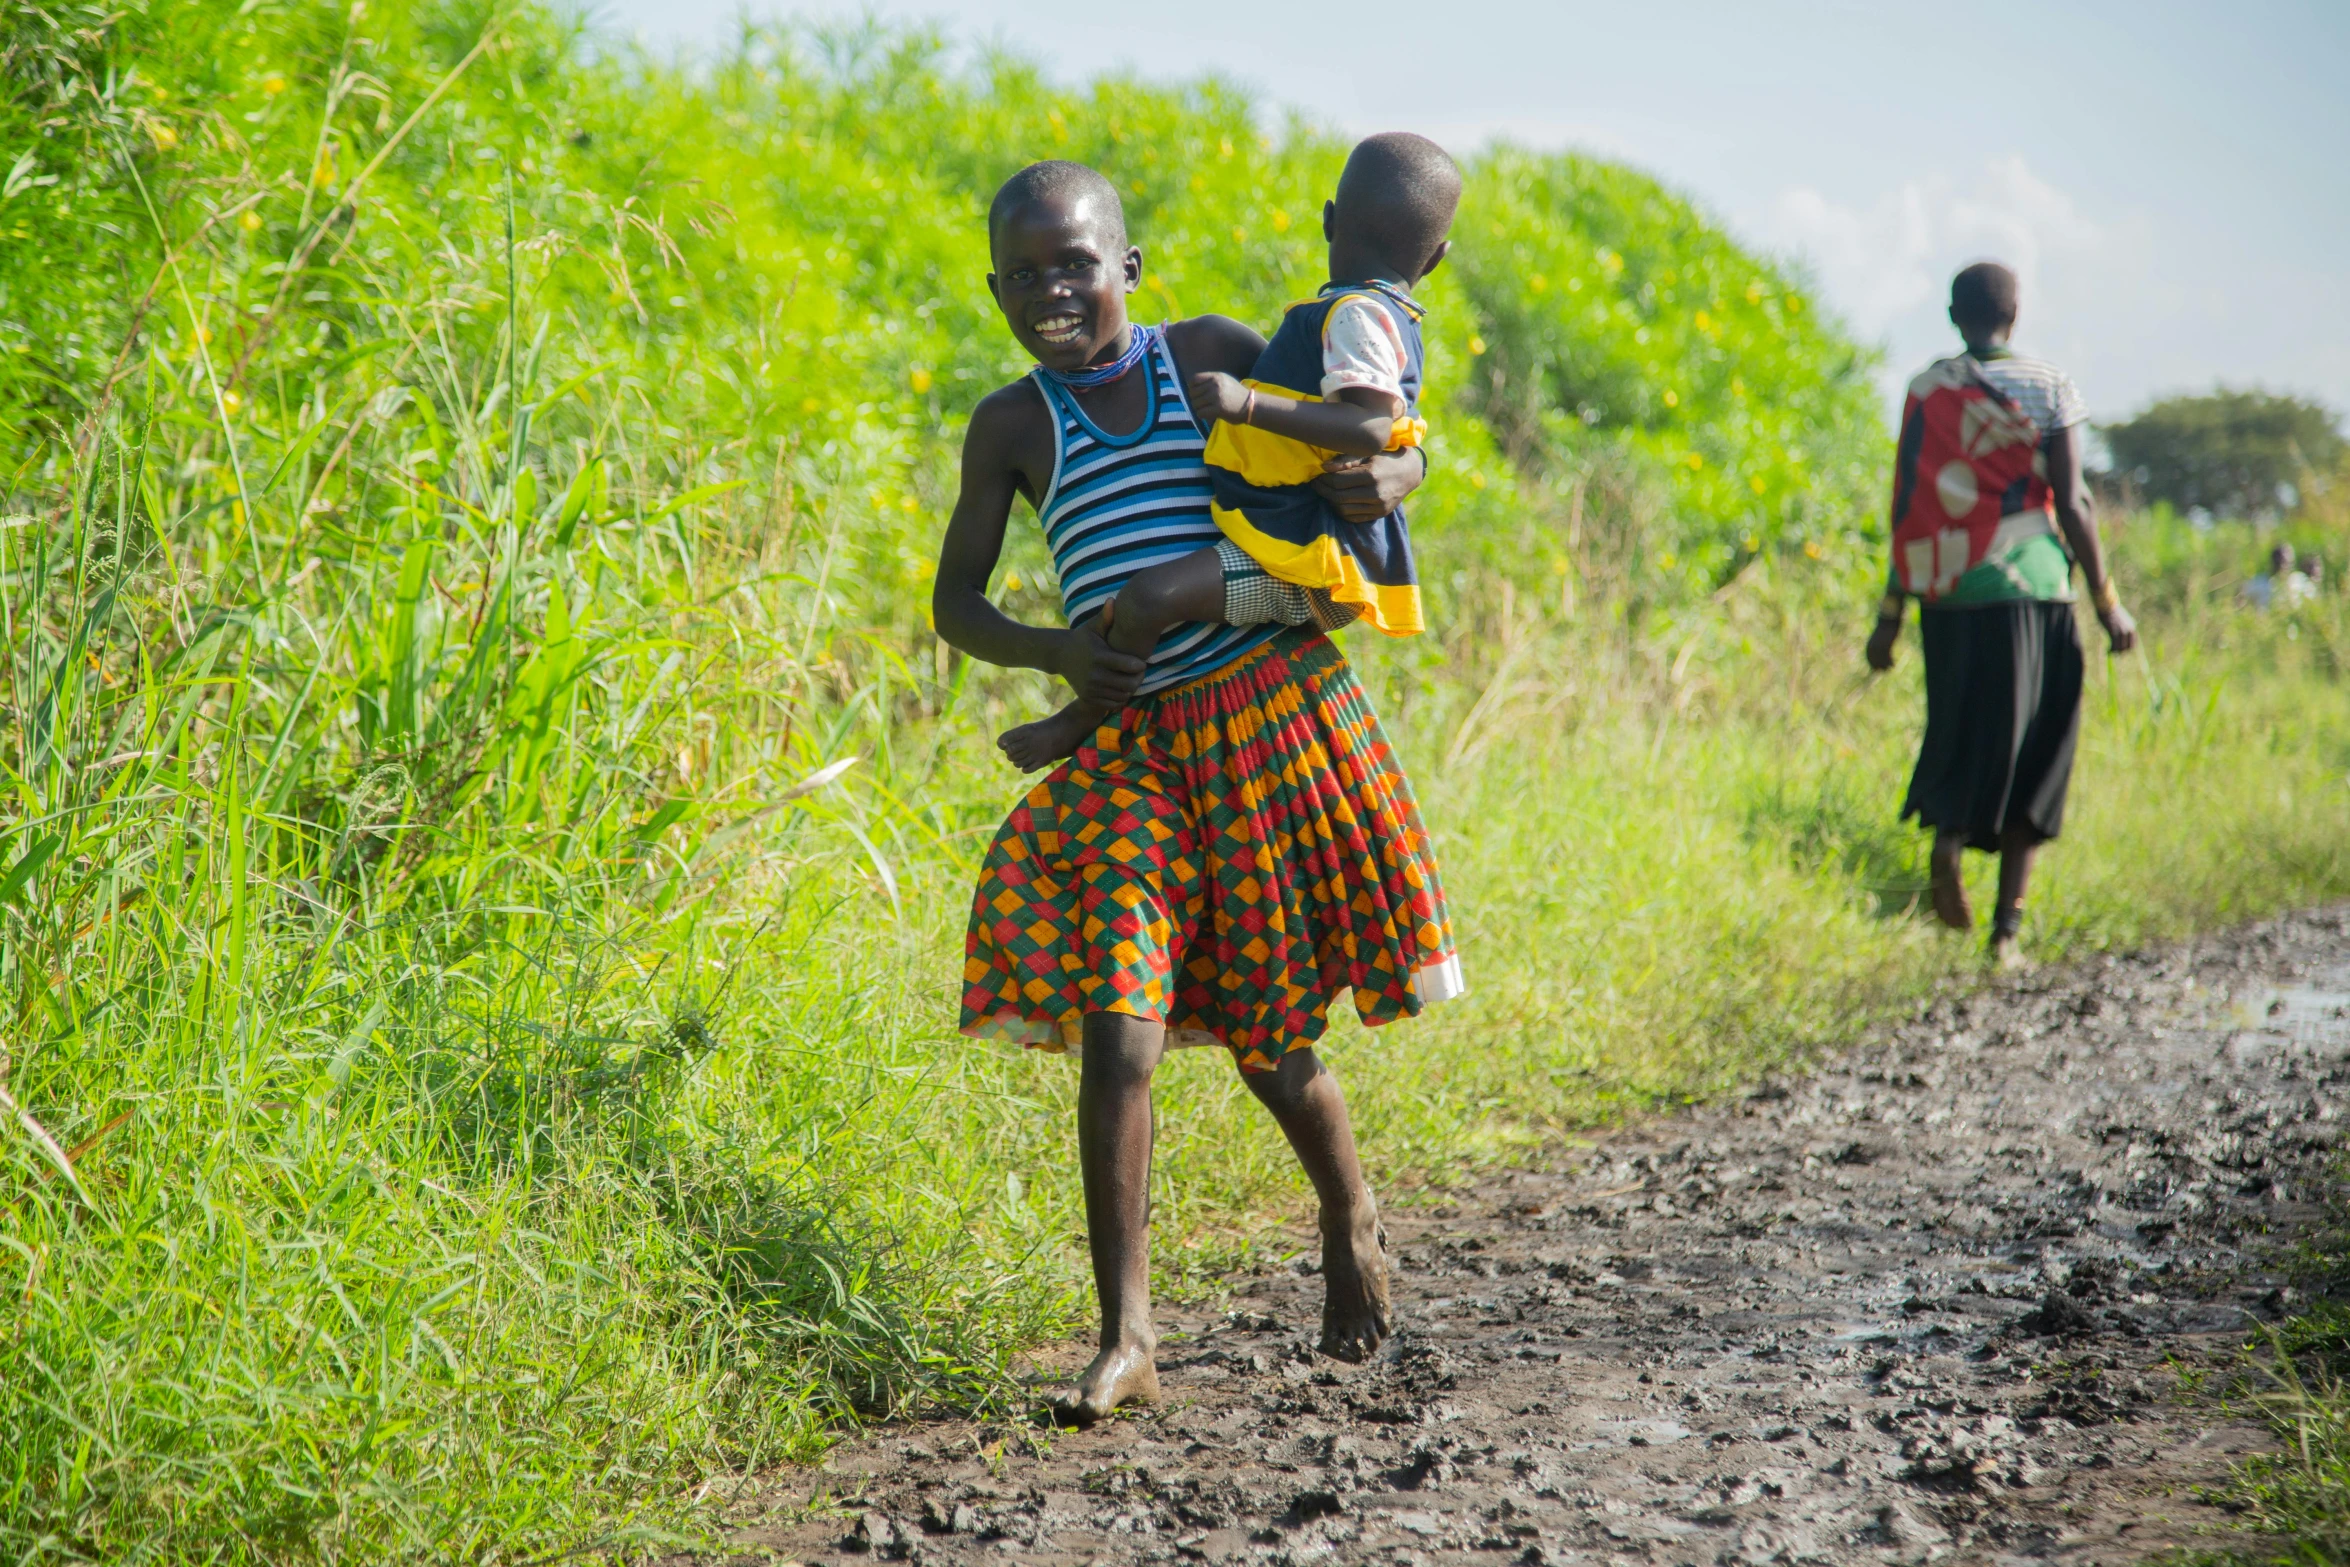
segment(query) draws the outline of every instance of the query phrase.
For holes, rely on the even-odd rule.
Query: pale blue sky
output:
[[[753,14],[927,21],[964,43],[1005,43],[1068,80],[1119,68],[1162,79],[1221,73],[1349,132],[1415,128],[1466,151],[1494,136],[1622,156],[1691,195],[1748,241],[1809,261],[1829,301],[1861,335],[1889,346],[1888,387],[1950,341],[1940,313],[1949,272],[1986,254],[2016,264],[2027,286],[2019,344],[2065,363],[2100,417],[2121,417],[2163,391],[2263,383],[2350,409],[2350,10],[2347,0],[2246,0],[2197,6],[2165,0],[1944,0],[1935,4],[1781,3],[1589,4],[1576,0],[1360,0],[1310,6],[1289,0],[1181,0],[1144,6],[1047,7],[1008,0],[895,0],[882,5],[752,0]],[[591,0],[602,25],[660,48],[705,48],[729,33],[740,0]]]

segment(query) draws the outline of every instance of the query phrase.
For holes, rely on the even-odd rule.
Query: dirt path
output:
[[[1042,1445],[957,1423],[895,1429],[839,1450],[824,1471],[787,1473],[743,1513],[736,1548],[800,1561],[1391,1563],[2133,1562],[2218,1527],[2221,1514],[2193,1494],[2262,1436],[2182,1397],[2173,1364],[2213,1361],[2284,1304],[2277,1267],[2286,1239],[2318,1218],[2322,1179],[2350,1095],[2350,922],[2339,910],[2296,917],[2141,958],[2110,959],[1933,1008],[1807,1077],[1768,1085],[1742,1102],[1648,1122],[1462,1194],[1455,1207],[1394,1217],[1400,1332],[1373,1364],[1351,1368],[1310,1354],[1319,1280],[1272,1273],[1241,1283],[1231,1315],[1168,1322],[1163,1408]],[[829,1495],[843,1511],[809,1520],[804,1504]]]

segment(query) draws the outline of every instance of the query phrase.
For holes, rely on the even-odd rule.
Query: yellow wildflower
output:
[[[1481,335],[1472,335],[1468,343],[1469,352],[1474,356],[1484,354],[1487,350],[1488,345]]]
[[[1276,209],[1271,213],[1270,222],[1272,227],[1276,233],[1286,233],[1290,226],[1292,220],[1285,210]]]
[[[931,371],[925,367],[915,366],[910,369],[908,377],[911,390],[917,394],[927,393],[933,386],[933,376]]]
[[[273,97],[281,94],[286,90],[287,82],[283,75],[273,74],[262,80],[261,88],[265,95]]]

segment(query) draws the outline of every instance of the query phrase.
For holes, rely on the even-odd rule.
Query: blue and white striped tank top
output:
[[[1144,419],[1132,433],[1114,438],[1095,425],[1071,395],[1039,370],[1032,375],[1055,418],[1056,453],[1053,477],[1038,511],[1059,579],[1070,625],[1093,616],[1137,571],[1219,543],[1223,536],[1209,512],[1213,494],[1202,434],[1191,414],[1162,331],[1154,327],[1136,327],[1148,336],[1149,401]],[[1158,692],[1212,672],[1281,632],[1279,623],[1241,627],[1184,622],[1168,629],[1153,652],[1139,694]]]

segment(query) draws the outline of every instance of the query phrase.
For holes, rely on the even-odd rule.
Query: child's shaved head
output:
[[[1109,227],[1103,237],[1113,251],[1123,250],[1128,243],[1122,203],[1113,184],[1097,170],[1075,161],[1051,160],[1028,165],[1003,183],[992,200],[987,220],[991,244],[1003,220],[1022,208],[1041,203],[1072,205],[1083,199],[1093,203],[1098,217]]]
[[[1409,132],[1377,134],[1359,143],[1351,153],[1337,185],[1334,242],[1346,243],[1377,255],[1412,278],[1418,277],[1449,231],[1462,192],[1462,175],[1451,157],[1432,140]]]
[[[1953,323],[1963,328],[1994,329],[2013,325],[2018,309],[2019,287],[2015,272],[1997,262],[1985,261],[1970,265],[1956,274],[1951,286],[1950,315]]]

